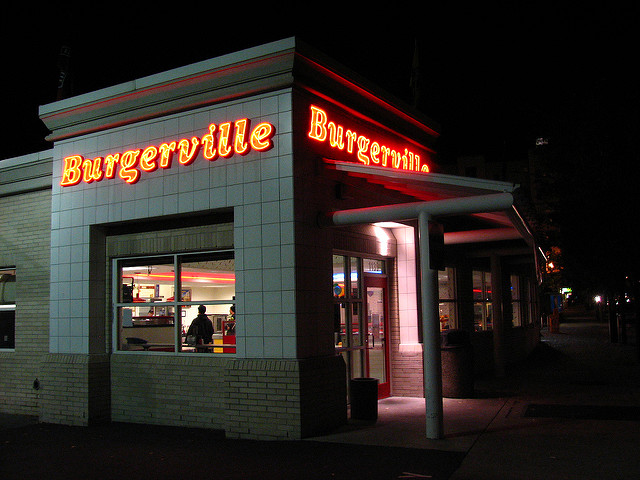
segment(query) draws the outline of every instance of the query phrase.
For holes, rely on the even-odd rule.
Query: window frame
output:
[[[341,333],[341,322],[338,326],[339,331],[334,333],[334,346],[336,354],[343,355],[350,377],[364,376],[364,358],[366,347],[362,326],[364,319],[363,274],[363,261],[362,257],[345,253],[333,252],[332,258],[342,257],[342,268],[341,272],[344,276],[343,296],[336,295],[334,289],[333,302],[334,311],[344,309],[345,317],[345,333]],[[357,319],[357,335],[354,336],[355,323],[353,318]],[[336,344],[339,337],[340,345]],[[355,280],[351,277],[355,274]],[[333,266],[337,264],[332,261]]]
[[[481,299],[475,299],[475,292],[471,292],[474,294],[473,302],[474,316],[474,331],[478,332],[483,331],[493,331],[493,293],[491,289],[492,272],[480,269],[478,270],[474,269],[472,272],[472,289],[475,289],[474,279],[473,276],[477,271],[480,275],[480,279]],[[476,322],[476,308],[478,305],[481,309],[481,321],[478,325]]]
[[[447,266],[444,271],[446,272],[452,284],[451,288],[452,298],[443,298],[443,296],[440,288],[438,288],[438,294],[440,330],[441,332],[448,329],[454,329],[458,328],[458,311],[459,307],[458,303],[457,286],[457,271],[455,267]],[[449,317],[447,321],[447,329],[444,328],[444,321],[442,313],[440,312],[440,308],[446,304],[450,312],[453,312]],[[439,275],[438,271],[438,284],[440,287]]]
[[[184,306],[215,305],[231,305],[236,308],[235,279],[233,297],[217,300],[210,299],[188,300],[182,300],[175,292],[181,291],[182,283],[182,265],[194,258],[211,256],[213,260],[235,260],[235,249],[223,249],[194,252],[186,252],[115,257],[111,259],[112,280],[111,307],[112,329],[112,348],[114,352],[130,354],[180,354],[187,353],[183,348],[182,341],[183,331],[182,311]],[[119,313],[120,309],[136,305],[136,302],[124,302],[122,297],[121,280],[121,268],[129,262],[133,263],[145,261],[163,261],[171,258],[175,274],[173,281],[174,293],[172,301],[156,302],[144,302],[145,306],[173,308],[173,351],[135,350],[129,350],[123,349],[119,331],[122,327]],[[235,343],[231,346],[225,347],[223,355],[227,356],[231,353],[235,353]],[[210,355],[220,353],[215,351],[205,354]],[[233,271],[235,275],[235,262]]]
[[[0,299],[0,311],[5,312],[13,312],[13,318],[12,344],[11,346],[3,346],[4,339],[0,339],[0,352],[11,352],[15,351],[16,343],[16,329],[15,318],[17,299],[13,298],[13,303],[3,301],[4,297],[4,291],[5,285],[10,282],[2,281],[0,285],[2,288]],[[17,283],[17,274],[15,266],[5,266],[0,268],[0,275],[7,274],[15,278],[12,283]]]
[[[520,323],[514,326],[519,327],[523,327],[531,324],[533,316],[531,309],[532,305],[531,298],[532,291],[531,290],[531,279],[524,275],[514,274],[511,281],[512,287],[512,294],[513,292],[513,277],[517,277],[517,297],[512,299],[512,304],[518,306]]]

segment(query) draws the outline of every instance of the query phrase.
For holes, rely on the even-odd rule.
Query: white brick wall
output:
[[[16,266],[16,339],[14,351],[0,351],[0,412],[37,415],[40,391],[33,389],[34,379],[42,380],[40,365],[42,357],[48,352],[49,278],[50,189],[0,197],[0,266]]]
[[[121,127],[57,143],[54,151],[51,244],[51,315],[50,350],[54,353],[97,353],[88,338],[92,320],[88,314],[89,240],[91,225],[131,220],[142,221],[174,214],[188,214],[226,208],[234,208],[234,242],[236,253],[236,292],[237,310],[245,319],[237,325],[237,356],[242,357],[296,357],[295,329],[291,328],[295,315],[293,231],[293,187],[291,105],[291,93],[285,90],[224,104]],[[274,149],[261,153],[253,151],[246,155],[207,161],[201,155],[189,166],[178,165],[175,159],[172,168],[146,172],[134,186],[116,178],[66,187],[59,186],[64,157],[79,154],[90,159],[135,148],[157,145],[162,141],[204,135],[209,124],[235,120],[246,116],[253,122],[268,121],[275,126]]]
[[[113,354],[111,363],[112,393],[111,416],[114,421],[222,429],[229,438],[262,439],[296,439],[332,428],[346,421],[344,365],[339,357],[312,360],[240,359],[209,356],[139,355]]]

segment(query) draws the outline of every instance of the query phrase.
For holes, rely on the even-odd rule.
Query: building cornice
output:
[[[408,134],[429,140],[438,136],[432,122],[368,81],[295,38],[289,38],[193,64],[52,103],[40,107],[40,118],[51,132],[46,140],[57,141],[171,114],[290,87],[295,84],[308,91],[352,105],[373,118],[393,115]]]
[[[44,151],[7,159],[0,161],[0,197],[25,193],[31,191],[51,189],[52,167],[52,150]]]
[[[40,107],[40,118],[51,132],[47,139],[55,141],[196,108],[266,91],[279,89],[291,85],[295,42],[291,39],[287,39],[157,74],[60,101]]]

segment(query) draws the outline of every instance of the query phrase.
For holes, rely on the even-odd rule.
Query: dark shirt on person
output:
[[[212,343],[212,337],[214,332],[212,323],[205,314],[199,314],[192,322],[187,332],[187,337],[191,335],[196,335],[196,343],[201,344],[208,344]]]

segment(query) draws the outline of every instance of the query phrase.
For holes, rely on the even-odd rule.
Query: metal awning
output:
[[[324,158],[325,164],[330,168],[352,177],[362,179],[370,183],[414,197],[419,203],[458,198],[465,198],[502,193],[513,194],[519,186],[512,183],[473,178],[437,173],[426,173],[411,172],[383,167],[345,162]],[[511,209],[503,210],[466,213],[450,213],[448,217],[461,216],[473,221],[449,222],[450,229],[445,230],[445,244],[478,243],[493,241],[523,239],[531,248],[535,248],[532,232],[524,219],[518,211],[516,206],[512,205]]]

